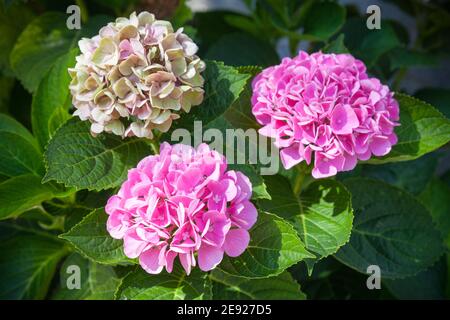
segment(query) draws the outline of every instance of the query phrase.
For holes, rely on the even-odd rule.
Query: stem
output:
[[[45,223],[42,221],[38,221],[38,225],[42,228],[46,230],[55,230],[64,231],[64,221],[65,217],[63,216],[56,216],[49,214],[41,205],[36,207],[36,209],[40,210],[43,216],[44,216],[51,222],[49,223]]]
[[[155,131],[157,132],[154,132],[153,137],[152,139],[148,139],[146,140],[152,149],[154,155],[159,153],[160,145],[160,140],[163,133],[159,131]]]
[[[54,197],[59,199],[66,203],[73,204],[76,202],[76,192],[77,192],[75,188],[70,188],[62,192],[55,194]]]
[[[85,3],[84,0],[76,0],[75,3],[79,6],[81,14],[81,19],[83,23],[86,23],[88,19],[89,15],[88,16],[88,11]]]
[[[39,205],[34,208],[37,210],[39,210],[42,215],[43,216],[49,220],[49,221],[53,221],[54,220],[54,216],[47,212],[42,205]]]
[[[159,140],[150,140],[149,143],[152,150],[153,154],[155,154],[155,155],[159,153]]]
[[[40,227],[44,229],[45,230],[56,230],[64,232],[64,230],[65,216],[54,216],[54,217],[51,223],[50,224],[46,224],[41,222],[38,223]]]

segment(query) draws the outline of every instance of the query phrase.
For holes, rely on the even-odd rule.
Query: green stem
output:
[[[41,211],[42,215],[47,218],[50,222],[51,223],[45,223],[41,221],[38,222],[38,225],[42,228],[46,230],[55,230],[64,231],[64,221],[65,217],[63,216],[55,216],[48,213],[41,205],[36,207],[37,209]]]
[[[89,17],[87,8],[85,3],[84,0],[76,0],[75,3],[79,6],[81,13],[81,20],[84,24],[85,23],[87,22]]]
[[[163,133],[159,131],[155,131],[152,139],[147,139],[147,141],[152,149],[154,155],[159,153],[160,145],[160,139],[163,134]]]
[[[55,194],[54,197],[59,199],[66,203],[70,204],[74,204],[76,201],[76,192],[77,192],[75,188],[70,188],[62,192],[60,192]]]
[[[149,143],[152,150],[153,154],[158,154],[159,152],[159,140],[150,140]]]
[[[54,217],[54,216],[47,212],[42,205],[39,205],[33,208],[39,211],[41,215],[47,219],[49,220],[47,221],[53,221]]]

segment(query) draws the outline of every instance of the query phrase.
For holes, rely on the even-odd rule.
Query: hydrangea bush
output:
[[[270,1],[246,2],[251,16],[221,11],[194,12],[181,0],[177,6],[160,1],[94,1],[81,12],[81,30],[71,29],[66,12],[49,0],[35,5],[15,1],[0,3],[0,29],[4,38],[0,52],[0,248],[0,299],[236,299],[445,298],[446,286],[450,232],[450,173],[448,163],[450,132],[448,89],[431,87],[423,76],[411,87],[413,67],[438,65],[448,49],[448,31],[445,26],[437,27],[429,19],[446,6],[435,1],[412,1],[417,8],[417,39],[412,47],[400,22],[383,21],[381,30],[367,30],[365,12],[348,14],[346,5],[329,1],[280,1],[275,8]],[[274,145],[258,144],[258,159],[237,164],[228,154],[243,151],[225,139],[222,148],[206,137],[184,141],[172,139],[174,132],[194,133],[195,121],[226,136],[233,129],[261,139],[270,138]],[[366,290],[368,266],[379,266],[383,282],[380,290]],[[261,175],[266,164],[259,156],[274,150],[281,165],[273,175]],[[80,290],[70,290],[75,265],[81,270]],[[247,151],[255,141],[245,141]],[[288,38],[289,48],[282,47]]]

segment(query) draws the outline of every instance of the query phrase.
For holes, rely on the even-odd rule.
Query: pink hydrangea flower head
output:
[[[262,135],[274,138],[274,145],[279,148],[283,166],[287,169],[303,161],[315,163],[311,174],[316,178],[332,176],[338,172],[352,170],[356,165],[358,160],[367,160],[372,156],[383,156],[390,152],[392,146],[398,142],[393,128],[398,125],[399,115],[399,107],[393,93],[376,78],[369,78],[364,64],[349,54],[324,54],[320,52],[311,54],[301,51],[297,57],[283,59],[281,64],[264,69],[253,81],[252,111],[258,122],[264,126],[259,131]]]
[[[104,131],[123,136],[135,136],[152,138],[154,128],[164,133],[170,128],[172,121],[179,118],[182,112],[189,112],[192,106],[201,104],[204,94],[203,86],[204,80],[200,74],[205,68],[205,64],[196,54],[198,47],[181,29],[174,30],[170,22],[155,19],[154,15],[144,11],[138,14],[132,13],[129,18],[120,18],[100,29],[99,35],[89,39],[85,37],[78,42],[81,53],[76,59],[76,67],[68,69],[72,80],[69,87],[73,98],[73,104],[76,110],[74,114],[82,120],[89,120],[91,124],[91,132],[94,136]]]
[[[105,209],[108,214],[107,229],[111,237],[124,240],[124,254],[130,258],[139,258],[139,262],[143,269],[152,274],[160,273],[164,267],[170,273],[177,257],[188,275],[197,263],[202,271],[207,271],[216,267],[223,260],[224,253],[231,257],[239,256],[247,248],[250,238],[248,230],[253,226],[257,218],[257,210],[250,200],[252,193],[252,186],[248,178],[240,172],[227,169],[226,159],[204,143],[195,148],[180,144],[171,146],[167,143],[162,143],[160,154],[146,157],[134,168],[128,171],[128,178],[122,185],[118,193],[109,199]]]

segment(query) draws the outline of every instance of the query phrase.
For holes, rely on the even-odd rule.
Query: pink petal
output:
[[[177,182],[177,186],[179,190],[191,191],[193,187],[194,187],[198,184],[202,177],[202,173],[200,169],[196,168],[191,168],[186,171],[181,175],[180,176]]]
[[[271,124],[269,124],[263,127],[258,130],[259,134],[263,135],[264,136],[272,138],[276,138],[277,136],[277,131],[273,128]]]
[[[339,105],[334,108],[331,117],[331,127],[334,133],[339,134],[351,134],[354,128],[357,128],[359,125],[359,121],[357,116],[355,112],[351,106],[347,105]]]
[[[336,175],[338,171],[342,170],[344,163],[344,156],[339,156],[333,159],[330,159],[324,156],[320,152],[316,152],[315,164],[312,173],[313,177],[317,179],[322,178],[328,177]]]
[[[119,196],[115,195],[108,199],[107,205],[105,206],[105,210],[109,215],[111,214],[116,210],[121,208],[120,203],[121,205],[122,200]]]
[[[344,156],[344,164],[342,170],[343,171],[348,171],[352,170],[356,167],[357,163],[357,156],[355,155],[348,155],[348,154]]]
[[[164,265],[160,263],[160,258],[159,260],[161,250],[159,248],[157,249],[153,248],[148,250],[147,250],[142,253],[139,258],[139,262],[143,269],[147,272],[151,274],[159,274],[162,270]]]
[[[127,231],[123,238],[124,240],[124,252],[126,256],[132,259],[136,258],[140,255],[147,245],[148,243],[139,237],[134,229]]]
[[[171,250],[168,250],[166,253],[166,258],[165,256],[166,262],[166,271],[169,273],[171,273],[173,269],[173,264],[175,259],[177,255],[177,253]]]
[[[304,160],[304,159],[300,153],[299,145],[298,143],[294,143],[289,147],[281,149],[280,153],[280,157],[282,162],[285,169],[289,169]]]
[[[249,201],[244,201],[241,203],[237,204],[235,210],[231,216],[231,220],[238,226],[247,230],[249,230],[255,223],[257,219],[257,215],[258,215],[256,207]]]
[[[239,197],[238,195],[239,200],[248,200],[251,198],[252,192],[252,185],[248,177],[241,173],[242,172],[237,171],[236,173],[235,171],[236,177],[236,185],[238,186],[239,192]]]
[[[374,136],[370,145],[370,149],[374,155],[379,156],[383,156],[390,152],[391,148],[391,144],[388,138]]]
[[[199,266],[202,271],[209,271],[215,268],[221,262],[223,258],[224,252],[222,248],[215,247],[204,244],[203,243],[198,252],[198,262]]]
[[[179,254],[179,258],[181,263],[183,267],[186,272],[187,275],[189,275],[191,271],[192,263],[191,258],[191,254],[189,253],[185,253],[187,254]]]
[[[107,230],[112,237],[116,239],[122,239],[124,236],[129,227],[129,215],[125,213],[123,213],[116,211],[109,216],[107,222]]]

